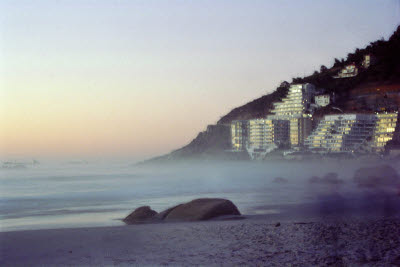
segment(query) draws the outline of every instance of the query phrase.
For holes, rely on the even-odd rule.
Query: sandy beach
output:
[[[230,266],[234,265],[281,266],[286,265],[319,266],[331,265],[338,266],[357,266],[361,265],[376,266],[400,265],[400,217],[348,217],[339,220],[333,218],[285,219],[271,218],[267,216],[253,216],[242,220],[226,221],[215,221],[184,223],[170,223],[89,228],[20,231],[0,233],[1,250],[0,259],[0,266],[121,266],[144,265],[217,265]]]

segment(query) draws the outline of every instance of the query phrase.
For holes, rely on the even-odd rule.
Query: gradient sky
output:
[[[128,157],[139,159],[166,153],[187,143],[208,125],[214,123],[232,108],[272,91],[281,81],[311,73],[322,64],[331,66],[334,58],[344,57],[358,47],[363,47],[375,40],[389,37],[400,21],[400,4],[399,0],[319,1],[200,1],[122,1],[50,0],[46,1],[2,0],[0,4],[0,77],[1,105],[0,128],[1,153],[3,157]]]

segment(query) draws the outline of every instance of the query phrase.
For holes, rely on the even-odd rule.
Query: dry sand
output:
[[[327,218],[300,220],[280,220],[280,226],[276,226],[278,221],[269,219],[264,215],[235,221],[217,221],[186,223],[171,223],[91,228],[43,230],[8,232],[0,233],[0,266],[99,266],[166,265],[255,265],[282,266],[286,265],[319,266],[331,265],[338,266],[381,266],[400,265],[400,217],[382,217],[368,218],[364,217],[350,218],[340,220]]]

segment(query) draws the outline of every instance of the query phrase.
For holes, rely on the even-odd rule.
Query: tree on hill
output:
[[[341,61],[339,59],[335,58],[334,60],[334,64],[333,67],[341,67],[342,65]]]

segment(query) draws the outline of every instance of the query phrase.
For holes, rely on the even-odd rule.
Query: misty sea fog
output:
[[[95,162],[75,162],[43,163],[22,169],[1,169],[0,188],[0,230],[5,231],[35,229],[122,225],[121,219],[139,206],[148,205],[159,212],[169,207],[198,198],[211,197],[231,199],[244,215],[276,214],[281,212],[280,206],[316,203],[333,198],[332,204],[338,199],[357,203],[357,199],[365,199],[369,196],[365,189],[358,188],[353,181],[353,176],[356,169],[367,164],[356,162],[349,162],[344,160],[328,162],[270,162],[180,162],[176,164],[148,165],[139,166],[124,162],[119,163]],[[343,183],[335,185],[329,184],[310,183],[309,179],[313,176],[322,176],[330,172],[336,172]],[[288,181],[275,181],[276,177],[282,177]],[[392,166],[398,170],[400,166]]]

